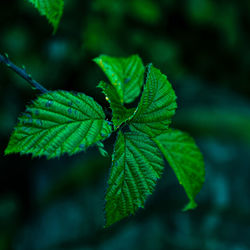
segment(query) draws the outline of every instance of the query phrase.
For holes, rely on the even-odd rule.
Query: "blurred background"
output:
[[[136,215],[122,221],[108,229],[102,229],[104,221],[104,198],[109,169],[111,162],[110,158],[103,158],[95,147],[85,153],[70,157],[47,161],[45,158],[33,159],[29,156],[10,155],[4,158],[3,153],[19,114],[25,110],[25,105],[35,98],[37,92],[31,89],[28,84],[4,65],[0,65],[0,240],[0,249],[29,250],[85,249],[110,250],[130,249],[157,250],[165,249],[210,250],[243,250],[250,249],[250,173],[249,169],[250,155],[250,87],[249,83],[250,75],[250,1],[181,0],[106,0],[76,1],[65,0],[65,9],[57,34],[52,36],[52,28],[31,4],[24,0],[10,0],[0,2],[0,52],[9,54],[10,59],[20,66],[25,65],[28,72],[48,89],[59,89],[80,91],[95,98],[99,103],[108,108],[104,97],[96,86],[105,77],[99,68],[91,60],[101,54],[123,57],[138,53],[146,64],[151,62],[167,75],[175,90],[178,97],[178,107],[173,126],[188,132],[194,137],[204,155],[206,166],[206,180],[203,188],[197,198],[198,208],[188,212],[181,211],[187,201],[185,194],[168,165],[164,174],[151,198],[147,201],[145,210],[139,210]],[[105,144],[107,151],[111,154],[115,137],[111,137]]]

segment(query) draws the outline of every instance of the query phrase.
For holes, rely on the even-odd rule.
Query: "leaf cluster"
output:
[[[138,55],[133,55],[127,58],[118,58],[102,55],[94,60],[107,76],[109,82],[100,82],[98,86],[102,91],[112,110],[112,120],[108,121],[102,108],[94,99],[82,93],[64,91],[60,90],[47,92],[41,95],[27,107],[25,112],[19,117],[19,121],[12,134],[5,154],[17,153],[30,154],[34,157],[43,156],[50,158],[58,157],[66,153],[70,155],[84,151],[91,146],[96,145],[103,156],[107,155],[102,142],[109,137],[112,132],[118,132],[112,156],[112,163],[105,200],[106,226],[109,226],[125,217],[135,213],[139,208],[143,208],[148,197],[153,191],[164,169],[164,159],[168,162],[175,173],[179,182],[183,187],[189,199],[188,203],[184,210],[196,208],[195,197],[200,190],[204,181],[204,165],[201,153],[192,138],[187,134],[175,129],[170,128],[171,120],[177,107],[175,93],[166,76],[151,64],[145,68],[141,59]],[[135,108],[127,108],[126,104],[133,103],[139,96],[140,100]],[[127,130],[123,129],[126,125]]]

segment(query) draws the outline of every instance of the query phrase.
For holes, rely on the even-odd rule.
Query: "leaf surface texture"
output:
[[[120,125],[128,120],[133,116],[135,109],[135,108],[128,109],[123,106],[123,104],[121,104],[119,96],[115,87],[112,85],[108,83],[106,83],[102,81],[102,82],[99,83],[98,87],[102,89],[104,91],[102,91],[105,95],[106,96],[106,100],[110,103],[110,106],[112,110],[112,120],[115,127],[119,127]]]
[[[64,5],[64,0],[29,0],[35,7],[39,11],[41,15],[45,16],[52,25],[54,29],[54,33],[55,33],[57,29],[63,13]]]
[[[94,60],[100,67],[106,75],[116,90],[118,95],[120,99],[121,104],[133,102],[140,94],[144,79],[144,67],[142,61],[139,56],[135,55],[125,58],[109,57],[111,56],[102,55]]]
[[[201,189],[204,182],[205,175],[205,171],[204,162],[202,155],[199,149],[195,143],[192,137],[185,133],[181,131],[173,129],[169,129],[168,131],[160,135],[153,139],[156,143],[166,159],[169,163],[176,175],[180,183],[183,187],[190,201],[184,209],[185,210],[196,208],[195,197]]]
[[[106,227],[118,221],[127,216],[136,212],[139,207],[143,208],[147,198],[153,191],[157,181],[160,177],[164,167],[164,163],[160,151],[152,140],[141,133],[129,132],[123,134],[120,130],[119,132],[113,155],[111,171],[108,183],[108,187],[106,195],[106,205],[105,209],[106,213]]]
[[[175,113],[175,109],[177,108],[176,100],[176,96],[174,91],[171,85],[168,81],[166,76],[163,74],[156,68],[149,65],[147,77],[142,96],[136,111],[133,117],[130,122],[130,126],[131,130],[138,131],[145,133],[151,137],[160,134],[168,129],[172,117]]]
[[[111,127],[105,119],[105,115],[100,105],[95,102],[93,98],[89,97],[82,93],[76,93],[64,91],[52,91],[39,96],[32,104],[27,107],[26,111],[19,119],[19,121],[11,137],[7,149],[5,150],[5,154],[16,153],[26,154],[30,153],[34,156],[46,156],[50,158],[61,156],[62,154],[67,153],[70,155],[83,151],[88,147],[99,141],[106,139],[111,133]]]

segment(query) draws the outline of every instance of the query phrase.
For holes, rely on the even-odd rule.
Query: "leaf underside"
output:
[[[37,8],[41,15],[45,16],[52,25],[54,29],[54,33],[55,33],[57,29],[63,13],[64,4],[64,0],[29,0],[35,7],[36,8]]]
[[[204,162],[202,155],[199,149],[196,145],[194,141],[189,135],[178,130],[173,129],[169,129],[168,131],[160,135],[153,139],[156,143],[166,159],[169,163],[176,175],[180,183],[183,187],[190,201],[183,210],[193,209],[197,206],[195,202],[195,197],[201,189],[204,182],[205,175],[205,171]]]
[[[33,103],[26,108],[26,112],[19,118],[19,121],[10,139],[7,149],[5,150],[5,154],[17,153],[26,154],[32,154],[32,156],[46,156],[49,158],[58,157],[65,153],[71,155],[83,151],[88,147],[107,138],[111,132],[111,127],[105,119],[105,115],[100,105],[95,102],[93,98],[89,97],[82,93],[75,93],[60,90],[58,91],[49,92],[39,96]]]
[[[100,67],[106,75],[116,90],[118,95],[120,99],[121,104],[126,103],[130,103],[134,101],[139,95],[144,81],[144,67],[141,58],[137,55],[133,55],[129,57],[125,58],[109,57],[111,56],[102,55],[97,58],[93,59]]]
[[[176,96],[174,91],[171,85],[168,81],[166,76],[162,74],[159,70],[152,66],[149,66],[147,77],[143,92],[138,106],[136,110],[134,115],[130,121],[130,127],[132,131],[139,131],[145,133],[151,137],[160,134],[168,129],[172,117],[175,113],[177,107],[176,100]]]
[[[106,213],[106,227],[114,223],[131,214],[134,214],[139,207],[143,208],[147,198],[153,191],[157,181],[160,177],[164,167],[164,163],[160,151],[152,140],[141,133],[133,132],[128,132],[123,134],[120,130],[116,141],[112,161],[111,171],[108,183],[108,187],[105,200],[106,200],[106,205],[105,209]]]

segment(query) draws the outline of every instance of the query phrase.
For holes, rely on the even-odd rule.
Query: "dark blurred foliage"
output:
[[[80,91],[92,96],[101,104],[108,107],[103,96],[96,86],[101,79],[105,79],[100,69],[91,60],[100,54],[106,54],[114,56],[127,56],[137,53],[141,56],[145,64],[151,62],[167,75],[176,91],[179,107],[174,120],[174,126],[182,129],[194,136],[204,155],[206,166],[206,182],[197,199],[199,205],[197,209],[186,213],[180,211],[187,201],[184,192],[166,163],[166,170],[153,195],[147,202],[145,209],[140,211],[134,216],[124,220],[108,229],[102,229],[103,223],[104,198],[110,159],[101,157],[96,148],[92,148],[85,153],[70,157],[65,156],[57,160],[33,159],[29,156],[16,155],[4,157],[3,153],[19,113],[25,110],[25,105],[38,94],[29,85],[4,66],[0,64],[0,133],[1,139],[0,150],[0,249],[34,250],[47,249],[144,249],[174,249],[241,250],[250,249],[250,180],[249,164],[250,160],[250,87],[249,83],[250,75],[250,1],[181,0],[106,0],[76,1],[65,0],[65,11],[57,33],[53,37],[52,29],[44,18],[25,0],[0,1],[0,53],[9,53],[10,57],[18,66],[25,65],[28,72],[48,89],[60,89]],[[115,135],[104,144],[111,155]]]

